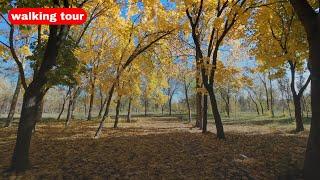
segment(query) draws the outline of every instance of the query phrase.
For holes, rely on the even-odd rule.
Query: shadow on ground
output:
[[[33,138],[30,152],[32,168],[25,173],[17,175],[24,179],[90,179],[94,178],[99,179],[188,179],[251,179],[273,179],[282,174],[295,173],[302,167],[306,138],[295,135],[279,134],[255,134],[227,133],[227,141],[216,140],[214,133],[203,134],[189,125],[177,121],[167,120],[160,119],[156,121],[152,120],[144,121],[140,120],[130,124],[121,123],[119,129],[106,128],[102,137],[98,139],[92,139],[96,126],[96,122],[75,122],[70,128],[64,128],[63,122],[47,124],[43,123],[39,124]],[[9,165],[14,146],[16,127],[0,129],[0,171],[5,170]],[[14,178],[15,175],[3,174],[1,178]]]

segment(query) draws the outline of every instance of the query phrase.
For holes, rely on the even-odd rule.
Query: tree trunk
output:
[[[67,102],[68,97],[69,97],[71,92],[71,88],[70,87],[64,99],[63,100],[63,104],[60,112],[58,116],[57,121],[59,121],[64,111],[66,102]]]
[[[116,109],[116,113],[114,125],[114,128],[118,128],[119,116],[121,102],[121,98],[119,97],[117,101]]]
[[[190,124],[192,120],[191,113],[191,109],[189,101],[188,91],[188,87],[186,82],[184,79],[184,86],[185,94],[186,102],[188,110],[188,120]]]
[[[91,83],[91,92],[90,99],[89,108],[87,120],[90,121],[92,118],[92,112],[94,100],[95,94],[95,84],[93,83]]]
[[[10,127],[13,120],[16,108],[17,102],[18,102],[18,98],[20,93],[21,85],[21,80],[19,75],[18,79],[14,94],[12,99],[10,108],[9,113],[7,118],[6,123],[4,127]]]
[[[100,108],[98,118],[101,118],[103,110],[107,102],[108,98],[107,96],[103,101],[102,91],[100,95],[101,97],[101,102],[103,103],[100,103]]]
[[[147,108],[148,102],[146,98],[144,104],[145,112],[144,116],[145,115],[146,118],[147,114]]]
[[[250,93],[249,92],[249,96],[252,101],[255,105],[258,116],[259,114],[260,116],[259,107],[257,103],[254,99]]]
[[[131,123],[131,107],[132,99],[130,96],[129,101],[128,108],[127,119],[127,123]]]
[[[29,156],[29,151],[32,133],[33,130],[36,123],[37,117],[39,113],[38,113],[41,109],[41,103],[43,98],[43,94],[37,86],[37,88],[32,85],[27,88],[23,98],[23,102],[20,119],[18,130],[16,143],[14,151],[10,170],[20,171],[24,171],[30,167]]]
[[[294,0],[290,0],[290,2],[293,6],[299,17],[307,33],[309,46],[309,65],[311,76],[311,104],[312,114],[310,132],[306,151],[306,155],[304,163],[304,179],[320,179],[320,107],[320,53],[319,49],[320,45],[320,17],[318,12],[317,14],[310,5],[307,0],[300,0],[298,1]]]
[[[195,126],[201,129],[202,127],[202,116],[203,118],[202,113],[202,94],[198,92],[197,91],[196,98],[196,124]]]
[[[164,114],[164,106],[163,104],[161,108],[162,114],[163,116]]]
[[[261,110],[262,115],[264,115],[264,111],[263,104],[260,100],[259,103]]]
[[[275,117],[273,103],[274,105],[273,93],[273,89],[272,80],[270,76],[270,71],[268,77],[269,78],[270,88],[270,109],[272,117]]]
[[[207,127],[208,113],[207,114],[208,110],[208,97],[209,96],[205,95],[203,97],[203,114],[202,129],[202,133],[206,133],[207,131]]]
[[[301,97],[297,95],[294,95],[293,97],[295,110],[295,114],[296,128],[296,132],[299,132],[304,131],[303,121],[302,117],[301,108]]]
[[[100,122],[100,124],[95,134],[94,138],[98,138],[100,135],[104,126],[105,121],[109,114],[109,110],[111,102],[115,87],[115,85],[113,85],[110,90],[108,94],[108,98],[106,106],[105,112]]]
[[[266,82],[262,80],[263,86],[265,90],[266,98],[267,110],[269,111],[270,110],[269,95],[267,84]]]
[[[70,123],[72,118],[72,114],[73,100],[74,97],[70,97],[68,106],[67,115],[66,122],[65,123],[65,127],[68,127]]]
[[[219,112],[217,103],[215,95],[213,88],[212,86],[211,88],[207,89],[210,97],[212,112],[214,117],[217,133],[217,137],[220,139],[225,139],[224,129],[223,126],[220,114]]]
[[[40,66],[38,70],[34,73],[32,82],[27,86],[23,72],[23,67],[20,71],[21,82],[25,89],[25,93],[23,97],[23,102],[18,129],[16,143],[13,154],[12,159],[10,170],[13,171],[24,171],[28,168],[30,164],[29,159],[29,151],[32,133],[34,127],[39,116],[39,112],[41,111],[41,104],[44,96],[46,92],[45,87],[48,81],[47,73],[53,68],[56,63],[57,56],[60,43],[62,41],[63,33],[66,27],[62,26],[59,28],[61,30],[58,34],[58,26],[49,26],[49,36],[47,44],[44,52],[43,59]],[[14,28],[12,25],[10,32],[10,42],[11,52],[16,60],[17,58],[13,48],[13,40]],[[20,68],[21,64],[17,63]],[[16,62],[20,62],[17,59]]]
[[[169,101],[169,105],[168,103],[169,107],[169,116],[173,115],[172,114],[172,96],[170,96]]]

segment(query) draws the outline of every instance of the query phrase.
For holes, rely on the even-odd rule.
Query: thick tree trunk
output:
[[[309,51],[310,55],[309,62],[309,66],[311,74],[311,104],[312,114],[310,132],[306,151],[306,155],[304,163],[304,179],[320,179],[320,107],[320,53],[319,49],[320,45],[320,15],[314,11],[314,10],[309,4],[307,0],[290,0],[290,2],[293,6],[299,17],[307,33],[309,45]]]
[[[295,110],[295,114],[296,128],[296,132],[299,132],[304,131],[303,121],[302,117],[301,108],[301,97],[297,95],[294,95],[293,97]]]
[[[202,129],[202,133],[206,133],[207,132],[207,128],[208,112],[208,97],[209,96],[205,95],[203,97],[203,114]]]
[[[50,26],[49,38],[47,44],[44,54],[42,62],[39,68],[35,73],[33,77],[33,81],[27,86],[23,72],[23,67],[20,71],[21,82],[25,89],[25,93],[23,97],[23,102],[18,130],[17,135],[16,143],[13,154],[12,159],[11,166],[10,170],[15,171],[23,171],[27,169],[30,165],[29,158],[29,151],[32,133],[32,131],[36,123],[39,118],[39,112],[42,112],[41,108],[41,104],[46,91],[44,87],[48,81],[47,74],[56,63],[57,56],[60,43],[63,37],[63,33],[66,29],[65,25],[60,27],[61,30],[58,36],[58,26]],[[16,62],[18,62],[15,52],[13,48],[13,41],[14,27],[12,26],[10,33],[10,43],[11,51],[13,55]],[[22,65],[18,63],[17,63],[19,67]]]
[[[128,109],[127,118],[127,122],[130,123],[131,121],[131,107],[132,99],[130,96],[129,100]]]
[[[220,139],[225,139],[224,129],[223,126],[220,114],[219,112],[217,103],[215,95],[213,88],[212,86],[211,88],[209,88],[208,92],[210,97],[212,112],[214,117],[217,133],[217,137]]]
[[[16,108],[17,102],[18,102],[18,98],[20,93],[21,85],[21,80],[19,75],[18,79],[14,94],[12,99],[10,108],[9,113],[7,118],[6,123],[4,127],[10,127],[13,120]]]
[[[100,122],[100,124],[95,134],[94,138],[98,138],[100,135],[104,126],[105,121],[107,118],[109,114],[109,110],[111,102],[115,87],[115,85],[113,85],[110,90],[108,94],[108,98],[106,106],[105,112]]]
[[[23,102],[20,119],[18,130],[16,143],[12,159],[11,170],[19,171],[23,171],[29,168],[30,164],[29,159],[29,151],[32,133],[38,117],[39,111],[41,111],[41,103],[43,98],[43,94],[40,90],[40,88],[36,88],[32,84],[31,87],[27,88],[23,98]]]
[[[91,92],[90,99],[89,108],[87,120],[90,121],[92,118],[92,112],[94,100],[95,94],[95,84],[93,83],[91,83]]]
[[[116,109],[116,113],[114,125],[114,128],[118,128],[119,117],[120,109],[121,102],[121,98],[120,97],[117,101]]]

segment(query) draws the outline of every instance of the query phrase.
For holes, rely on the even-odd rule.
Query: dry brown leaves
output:
[[[65,129],[62,123],[39,124],[33,138],[31,147],[30,156],[33,167],[25,173],[17,176],[22,179],[132,179],[251,179],[273,179],[280,175],[290,172],[294,172],[302,167],[306,141],[306,135],[292,135],[284,133],[256,133],[257,129],[244,127],[245,132],[236,132],[234,125],[226,126],[227,132],[227,141],[219,141],[212,132],[204,134],[188,125],[172,119],[158,118],[151,119],[140,119],[133,123],[119,123],[120,129],[105,128],[102,138],[98,139],[92,138],[98,122],[74,122],[71,127]],[[0,131],[0,172],[4,171],[9,165],[14,146],[16,128],[2,129]],[[16,175],[3,174],[0,178],[16,178]],[[111,127],[110,122],[106,126]]]

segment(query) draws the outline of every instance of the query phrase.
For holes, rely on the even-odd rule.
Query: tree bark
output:
[[[260,115],[259,108],[259,107],[257,103],[254,99],[250,93],[249,92],[249,96],[252,101],[255,105],[257,114]]]
[[[63,98],[63,102],[61,110],[57,118],[57,121],[59,121],[64,111],[66,102],[67,102],[68,97],[69,97],[71,92],[71,88],[70,87],[64,99]]]
[[[100,122],[100,124],[95,134],[94,138],[98,138],[101,134],[102,130],[104,126],[105,121],[107,118],[109,114],[109,110],[111,102],[115,87],[115,85],[113,85],[109,91],[108,95],[108,99],[107,102],[105,112]]]
[[[73,101],[73,97],[70,97],[68,106],[67,115],[66,122],[65,123],[65,127],[68,127],[71,121],[72,117],[72,113]]]
[[[19,70],[22,83],[25,90],[25,93],[23,97],[23,102],[18,129],[17,136],[16,144],[15,146],[10,169],[12,171],[24,171],[28,168],[30,164],[29,159],[29,151],[32,132],[38,118],[39,113],[41,110],[41,104],[44,96],[47,91],[45,90],[45,86],[48,81],[47,73],[53,68],[56,63],[58,52],[59,47],[62,40],[63,35],[66,28],[65,26],[61,26],[59,34],[58,31],[58,26],[49,26],[49,37],[44,54],[43,59],[38,71],[35,72],[33,78],[32,82],[27,86],[24,75],[23,68],[21,68],[21,64],[16,56],[13,45],[13,40],[14,28],[12,25],[10,32],[10,40],[11,52],[18,66],[20,67]]]
[[[207,126],[208,114],[207,116],[208,110],[208,95],[204,95],[203,98],[203,114],[202,129],[202,133],[206,133],[207,131]]]
[[[296,128],[296,132],[299,132],[304,131],[303,121],[302,117],[301,108],[301,97],[297,95],[294,95],[293,97],[295,110],[295,114]]]
[[[203,116],[202,111],[203,107],[202,106],[202,94],[198,92],[197,91],[196,98],[196,115],[197,113],[196,118],[197,118],[196,121],[196,125],[194,125],[200,129],[202,129],[202,122]]]
[[[268,75],[268,76],[270,87],[270,106],[271,116],[274,117],[275,117],[274,110],[274,102],[273,93],[273,89],[272,80],[270,76],[270,71]]]
[[[260,77],[261,80],[264,88],[265,89],[266,99],[267,110],[269,111],[270,110],[269,95],[267,84],[265,80],[264,80]]]
[[[148,102],[146,98],[144,104],[145,112],[144,113],[146,114],[144,114],[146,118],[147,114],[147,110]]]
[[[306,155],[304,163],[304,179],[320,179],[320,107],[320,53],[319,49],[320,45],[320,16],[313,9],[310,5],[307,0],[290,0],[290,2],[293,6],[299,17],[307,33],[309,46],[309,65],[311,76],[311,104],[312,114],[310,132],[306,151]]]
[[[186,101],[188,112],[188,120],[190,124],[192,120],[191,113],[191,109],[189,101],[188,88],[188,86],[185,79],[184,81],[184,85],[185,95]]]
[[[95,94],[95,84],[93,81],[91,84],[91,92],[90,99],[89,108],[87,120],[90,121],[92,118],[92,112],[94,100]]]
[[[169,101],[169,114],[171,117],[172,113],[172,96],[170,96]]]
[[[6,123],[4,127],[10,127],[13,120],[16,108],[17,102],[18,102],[18,98],[20,93],[21,85],[21,80],[19,75],[18,79],[14,94],[11,102],[9,113],[7,118]]]
[[[121,98],[119,97],[117,101],[116,109],[116,113],[114,125],[114,128],[118,128],[119,116],[121,102]]]
[[[98,116],[98,118],[101,118],[102,117],[102,113],[105,106],[107,102],[108,98],[109,97],[103,98],[103,95],[101,89],[100,90],[100,95],[101,99],[100,104],[100,108]]]
[[[44,94],[40,90],[35,83],[34,83],[27,88],[23,98],[23,103],[18,130],[16,143],[14,151],[10,170],[20,171],[24,171],[30,167],[29,156],[29,151],[32,133],[38,117],[39,111],[41,111],[41,104]]]
[[[127,118],[127,122],[130,123],[131,123],[131,107],[132,99],[130,96],[129,100],[128,109]]]
[[[209,91],[208,91],[211,103],[212,112],[214,117],[217,133],[217,137],[220,139],[225,139],[224,129],[223,126],[220,114],[219,112],[217,103],[215,95],[213,88],[213,86],[211,90],[210,88]]]

